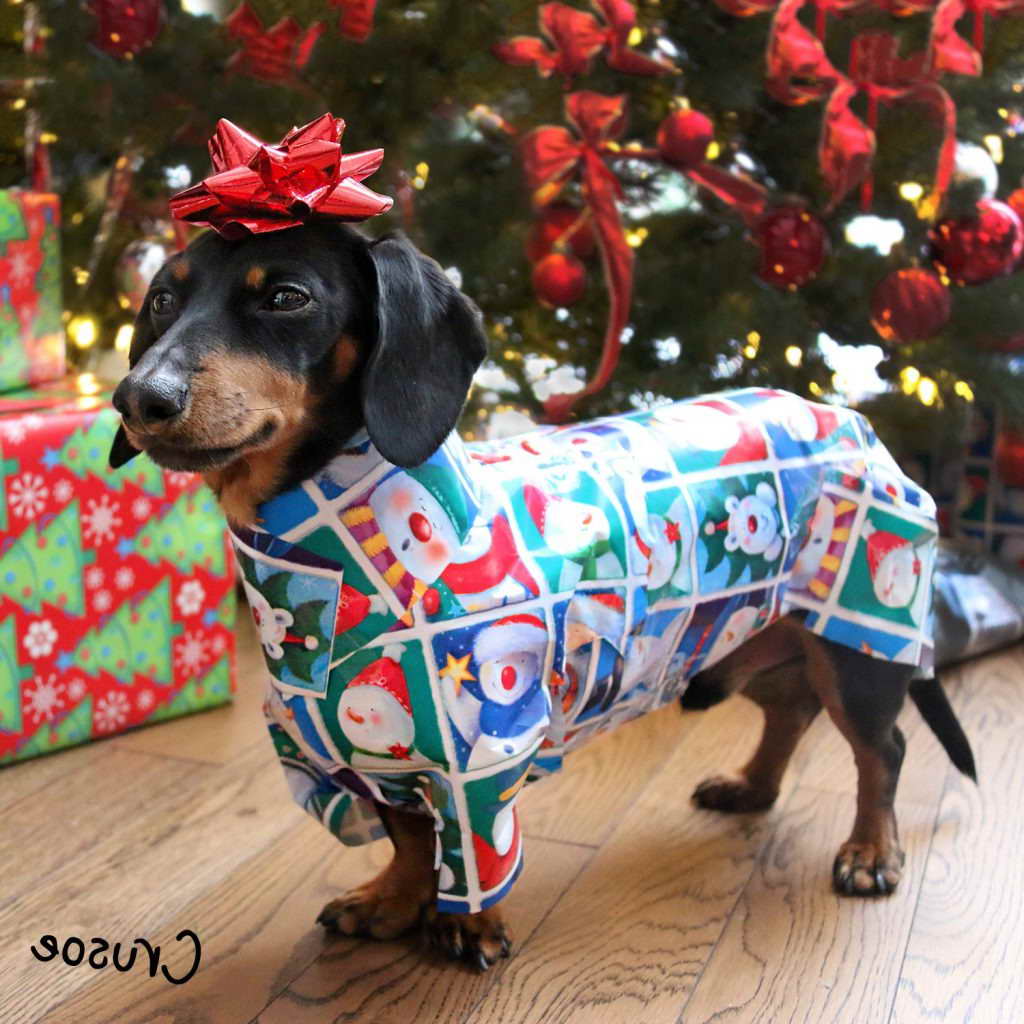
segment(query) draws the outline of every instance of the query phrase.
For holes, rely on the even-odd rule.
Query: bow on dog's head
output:
[[[113,396],[123,421],[110,453],[111,466],[120,466],[141,449],[166,468],[202,471],[220,496],[230,517],[244,523],[257,503],[311,474],[335,456],[363,425],[383,457],[400,466],[420,465],[456,425],[474,373],[486,354],[479,313],[440,268],[399,234],[372,241],[343,224],[315,216],[295,226],[237,230],[237,205],[221,218],[229,236],[208,231],[167,262],[155,276],[137,318],[129,359],[131,369]],[[207,204],[204,214],[213,225],[222,207]],[[293,198],[287,212],[305,208]]]

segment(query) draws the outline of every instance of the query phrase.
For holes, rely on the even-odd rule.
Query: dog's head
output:
[[[203,471],[218,490],[229,480],[247,479],[252,503],[267,499],[275,488],[293,484],[328,462],[363,425],[383,457],[402,467],[419,465],[438,447],[457,422],[474,373],[485,355],[485,341],[476,307],[454,287],[439,266],[398,235],[370,241],[352,229],[334,224],[313,224],[230,242],[209,231],[165,264],[155,276],[137,319],[129,357],[130,370],[113,395],[123,421],[109,458],[115,468],[143,449],[164,468]]]

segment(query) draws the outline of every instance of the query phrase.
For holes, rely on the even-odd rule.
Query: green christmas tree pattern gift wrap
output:
[[[16,190],[0,190],[0,391],[7,391],[31,384],[60,378],[65,373],[65,343],[61,320],[62,309],[59,244],[59,210],[57,196]]]
[[[66,390],[44,388],[0,398],[0,765],[224,703],[232,697],[234,670],[234,571],[223,520],[212,495],[194,474],[163,472],[144,456],[118,471],[109,470],[106,458],[119,418],[103,399],[71,397]]]

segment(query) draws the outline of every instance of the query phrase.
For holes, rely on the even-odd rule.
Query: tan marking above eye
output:
[[[255,290],[261,289],[266,279],[266,272],[264,268],[258,265],[253,265],[248,270],[245,277],[245,283],[248,288]]]
[[[334,368],[336,379],[345,380],[353,371],[358,360],[359,352],[354,339],[347,335],[342,335],[336,346],[334,356]]]
[[[191,271],[191,267],[188,259],[184,257],[179,257],[171,264],[171,273],[174,278],[179,281],[184,281],[189,275]]]

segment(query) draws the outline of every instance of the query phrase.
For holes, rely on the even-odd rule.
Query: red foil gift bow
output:
[[[342,119],[326,114],[306,125],[289,131],[277,146],[270,146],[222,118],[208,145],[215,174],[174,196],[169,203],[173,217],[213,228],[226,238],[237,239],[248,233],[270,232],[300,225],[314,215],[348,221],[363,220],[390,210],[393,200],[372,191],[360,182],[380,168],[384,150],[378,149],[342,155],[340,141],[346,125]]]
[[[330,0],[331,5],[341,10],[338,25],[338,30],[341,35],[356,42],[365,42],[372,33],[376,4],[377,0]]]
[[[539,26],[543,37],[519,36],[496,44],[491,52],[505,63],[516,66],[534,65],[544,78],[558,73],[567,79],[587,72],[594,57],[603,50],[607,50],[606,62],[612,69],[628,73],[649,76],[678,73],[670,61],[651,58],[632,49],[628,44],[629,35],[636,24],[635,6],[628,0],[593,0],[593,6],[601,13],[603,21],[592,14],[558,2],[541,4],[538,13]]]
[[[634,253],[625,238],[617,202],[623,193],[618,178],[605,162],[606,157],[660,160],[660,155],[655,150],[620,150],[615,141],[622,136],[625,127],[626,97],[583,91],[569,93],[565,99],[565,116],[575,130],[575,134],[565,127],[548,125],[537,128],[521,140],[520,151],[527,180],[536,206],[544,207],[554,201],[573,178],[579,176],[585,206],[594,227],[610,299],[608,319],[599,363],[589,383],[581,391],[550,395],[543,405],[550,422],[564,422],[580,400],[601,390],[610,380],[620,356],[622,332],[627,325],[632,296]],[[766,207],[766,192],[760,185],[744,180],[708,162],[686,169],[686,175],[740,212],[748,224],[753,224]]]

